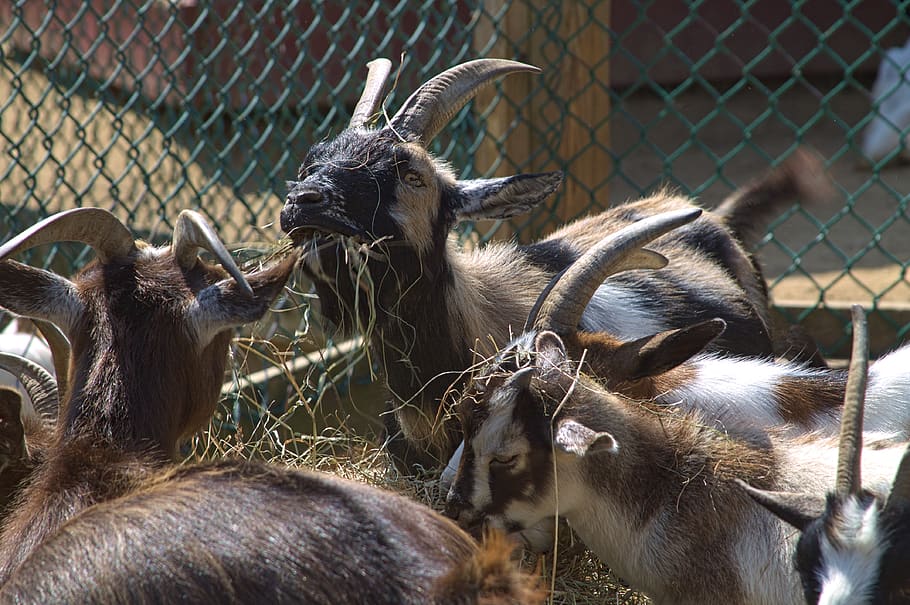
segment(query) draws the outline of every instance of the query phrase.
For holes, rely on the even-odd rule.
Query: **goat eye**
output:
[[[404,178],[405,183],[413,187],[424,187],[425,185],[422,177],[417,173],[413,171],[409,171],[405,173]]]
[[[493,457],[490,462],[490,465],[493,466],[505,469],[514,467],[518,459],[518,454],[514,455],[498,455]]]

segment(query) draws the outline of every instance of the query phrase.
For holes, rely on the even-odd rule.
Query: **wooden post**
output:
[[[479,95],[474,108],[486,118],[486,136],[475,157],[475,172],[482,173],[494,167],[496,176],[535,171],[564,170],[566,181],[559,196],[528,225],[527,217],[517,217],[496,232],[496,238],[513,236],[515,224],[522,225],[520,239],[527,241],[586,213],[597,202],[602,206],[608,206],[607,178],[612,167],[609,153],[609,46],[610,0],[570,0],[560,3],[550,3],[539,0],[519,0],[507,5],[503,0],[486,0],[484,13],[475,30],[475,45],[485,56],[515,58],[540,67],[545,72],[539,76],[512,76],[502,80],[500,102],[490,111],[490,105],[498,90]],[[490,229],[491,223],[482,223],[477,226],[482,233]],[[558,23],[557,30],[547,29],[546,23]],[[547,89],[540,87],[542,77],[546,79]]]

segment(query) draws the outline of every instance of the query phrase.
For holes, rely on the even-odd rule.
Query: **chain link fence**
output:
[[[182,0],[10,0],[0,6],[0,242],[48,215],[75,206],[107,207],[145,239],[165,241],[180,209],[199,208],[235,248],[263,248],[276,241],[285,185],[312,143],[338,133],[348,122],[370,59],[384,55],[400,66],[386,105],[393,111],[422,82],[450,66],[480,56],[516,58],[541,67],[540,76],[510,76],[461,111],[433,145],[465,178],[561,168],[568,178],[559,195],[530,215],[505,222],[461,226],[465,238],[514,237],[528,241],[571,219],[669,184],[710,206],[802,145],[816,148],[825,159],[841,198],[823,207],[795,207],[771,224],[759,252],[777,309],[785,320],[804,324],[829,355],[844,356],[849,346],[849,303],[862,301],[869,309],[873,352],[880,353],[904,340],[910,325],[910,287],[906,274],[910,245],[907,206],[910,184],[904,140],[910,132],[910,101],[900,95],[910,83],[907,67],[890,48],[903,46],[910,35],[910,1],[610,0],[573,1],[498,0],[458,2],[342,2]],[[356,343],[327,343],[343,360],[323,358],[323,344],[296,337],[309,331],[306,295],[284,300],[285,308],[238,341],[236,352],[249,361],[225,388],[230,409],[219,421],[237,424],[249,414],[248,399],[278,403],[275,415],[254,415],[252,429],[285,458],[294,443],[315,444],[325,393],[348,399],[348,411],[370,405],[369,372],[351,373],[361,350]],[[82,247],[61,245],[33,250],[27,260],[69,275],[91,256]],[[642,602],[597,565],[576,574],[601,602]],[[290,413],[280,406],[293,399],[313,425],[284,438]],[[892,143],[871,158],[861,143],[874,122]],[[199,451],[239,452],[251,442],[204,440]],[[311,370],[301,378],[273,360],[288,351]],[[873,97],[875,75],[883,63],[897,78]],[[555,592],[553,602],[588,602],[566,587]],[[359,414],[375,421],[376,409]],[[330,447],[351,447],[329,438]]]
[[[477,237],[533,238],[565,221],[669,184],[711,205],[803,144],[822,153],[843,197],[825,208],[795,208],[771,225],[760,252],[780,313],[814,331],[827,354],[842,354],[847,345],[848,303],[859,300],[872,309],[873,346],[880,352],[903,339],[908,328],[906,264],[910,253],[906,208],[910,174],[901,161],[908,124],[888,118],[886,125],[898,141],[884,157],[869,159],[859,147],[862,135],[884,101],[870,98],[873,79],[889,48],[904,45],[910,33],[907,2],[632,1],[548,2],[537,1],[335,3],[197,0],[22,0],[0,4],[0,217],[6,238],[51,213],[74,206],[105,206],[150,240],[166,237],[179,210],[198,207],[215,223],[225,241],[243,245],[274,241],[285,186],[310,144],[338,132],[347,122],[371,57],[386,56],[401,64],[387,107],[396,109],[416,85],[455,63],[480,56],[515,57],[543,68],[539,77],[510,77],[461,112],[435,146],[466,177],[558,168],[567,172],[566,187],[546,206],[508,223],[464,226]],[[66,273],[87,260],[83,249],[62,247],[41,253],[40,262]],[[907,66],[890,63],[905,78]]]

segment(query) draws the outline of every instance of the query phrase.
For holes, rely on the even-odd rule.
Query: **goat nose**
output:
[[[288,193],[287,199],[287,203],[292,204],[308,204],[317,203],[322,200],[322,193],[315,189],[300,189]]]
[[[462,511],[466,508],[466,503],[459,493],[452,489],[450,489],[446,498],[446,504],[443,511],[446,516],[457,521]]]

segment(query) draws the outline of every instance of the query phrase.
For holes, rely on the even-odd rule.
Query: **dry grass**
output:
[[[332,354],[335,345],[322,336],[318,325],[310,322],[309,301],[304,284],[289,287],[281,312],[272,314],[235,341],[231,384],[236,385],[226,392],[219,410],[209,427],[195,438],[188,459],[231,457],[255,458],[297,469],[307,469],[330,473],[404,494],[441,511],[443,498],[438,489],[438,468],[416,476],[401,475],[391,464],[377,431],[351,422],[350,405],[379,411],[385,396],[379,382],[349,395],[346,385],[361,370],[366,355],[362,346]],[[523,562],[530,568],[538,568],[552,591],[549,604],[648,603],[647,599],[631,591],[577,541],[570,529],[563,523],[560,527],[555,574],[551,556]],[[290,395],[286,404],[270,400],[271,407],[262,405],[262,393],[275,392],[242,379],[250,375],[250,366],[264,363],[274,365],[276,378],[273,382],[284,386],[279,391]],[[325,355],[315,355],[317,362],[298,372],[288,371],[287,365],[294,355],[316,351],[328,344]],[[279,244],[278,254],[287,247]],[[260,261],[247,261],[247,267]]]

